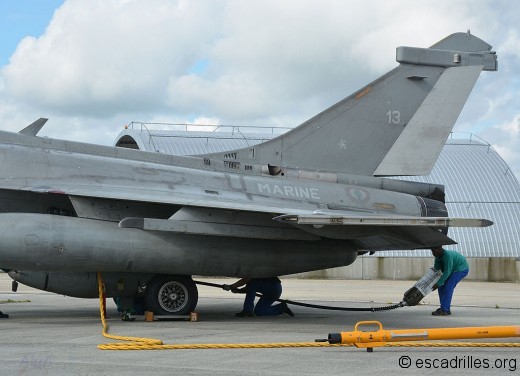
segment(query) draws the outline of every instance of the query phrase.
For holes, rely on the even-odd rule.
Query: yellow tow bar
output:
[[[330,333],[327,340],[331,344],[353,345],[359,348],[366,348],[370,350],[375,347],[380,347],[397,342],[407,342],[409,347],[415,345],[408,342],[417,341],[424,341],[460,339],[501,338],[520,337],[520,326],[499,326],[477,327],[444,328],[422,329],[390,330],[384,330],[382,324],[378,321],[362,321],[355,324],[354,331],[348,332]],[[373,326],[374,324],[380,328],[375,331],[363,331],[359,329],[363,326]],[[501,343],[491,343],[485,345],[509,345]],[[520,347],[520,343],[512,343],[513,347]],[[474,343],[464,343],[467,345],[474,345]],[[451,343],[450,345],[461,345]],[[431,345],[436,346],[433,342]]]

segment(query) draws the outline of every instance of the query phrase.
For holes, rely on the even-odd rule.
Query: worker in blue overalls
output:
[[[435,270],[441,270],[443,274],[436,284],[433,288],[434,290],[438,288],[439,299],[441,307],[431,314],[435,316],[444,316],[451,315],[451,303],[455,287],[460,281],[468,275],[469,267],[465,257],[459,253],[451,250],[446,250],[439,246],[430,249],[435,258],[434,267]]]
[[[235,317],[267,316],[280,315],[284,313],[294,317],[294,315],[285,302],[274,305],[272,304],[279,299],[282,293],[282,287],[280,279],[276,277],[270,278],[243,278],[236,282],[230,285],[223,285],[223,289],[229,291],[236,293],[246,293],[242,312],[235,313]],[[255,307],[254,302],[257,293],[262,294]]]

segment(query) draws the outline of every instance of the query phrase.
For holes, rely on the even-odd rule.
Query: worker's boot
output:
[[[254,315],[254,313],[252,312],[240,311],[242,312],[235,313],[235,317],[253,317]]]
[[[432,315],[437,316],[444,316],[451,315],[451,311],[445,311],[441,308],[438,308],[436,311],[432,312]]]
[[[294,314],[290,308],[288,307],[287,303],[283,302],[282,305],[282,312],[292,317],[294,316]]]

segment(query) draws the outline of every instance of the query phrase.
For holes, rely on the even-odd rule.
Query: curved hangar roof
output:
[[[270,133],[242,133],[239,129],[231,132],[217,131],[181,131],[147,130],[142,131],[131,129],[126,129],[117,136],[115,146],[116,146],[175,155],[194,155],[232,150],[258,144],[271,139],[280,134]]]
[[[446,185],[446,202],[450,215],[454,217],[462,217],[485,218],[493,221],[495,225],[485,228],[450,228],[449,235],[460,244],[450,247],[469,257],[520,257],[520,185],[506,163],[489,144],[475,139],[448,139],[430,176],[402,177],[402,179],[423,182],[440,183]],[[278,134],[271,133],[243,133],[238,130],[232,132],[168,131],[156,131],[125,129],[116,138],[116,146],[177,155],[192,155],[236,149],[257,144],[272,138]],[[432,256],[428,249],[414,251],[384,251],[377,255],[403,257],[419,257]]]

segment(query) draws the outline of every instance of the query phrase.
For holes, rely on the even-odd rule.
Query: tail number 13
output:
[[[388,120],[388,124],[399,124],[400,122],[400,115],[401,117],[400,111],[394,110],[390,110],[386,113]]]

